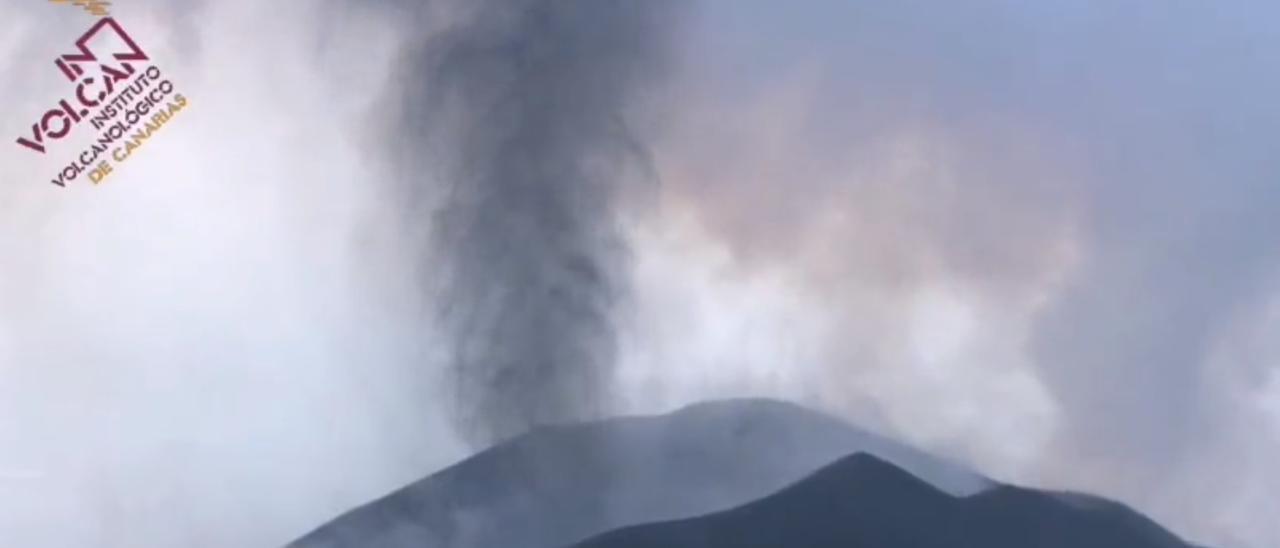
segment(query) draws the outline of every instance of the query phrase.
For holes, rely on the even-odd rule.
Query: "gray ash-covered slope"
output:
[[[734,509],[697,518],[635,526],[608,533],[572,547],[583,548],[1190,548],[1185,542],[1124,505],[1083,495],[1052,493],[1003,485],[968,496],[954,496],[939,490],[899,468],[870,455],[857,454],[836,462],[802,481],[768,497]]]
[[[349,512],[289,545],[295,548],[558,548],[622,526],[696,516],[730,508],[773,493],[854,451],[868,451],[892,461],[950,492],[972,493],[991,485],[990,480],[911,448],[854,428],[831,417],[789,404],[764,400],[732,400],[695,405],[667,415],[610,419],[598,422],[542,428],[494,447],[376,501]]]

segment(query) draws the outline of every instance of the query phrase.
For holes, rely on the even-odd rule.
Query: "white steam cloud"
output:
[[[617,368],[547,416],[579,416],[579,410],[651,411],[713,396],[771,395],[800,400],[976,465],[996,477],[1094,491],[1124,500],[1195,540],[1230,548],[1280,545],[1280,474],[1280,347],[1276,347],[1280,205],[1276,9],[1254,3],[1179,4],[1158,10],[1128,2],[1030,5],[994,0],[955,6],[909,1],[875,6],[817,0],[794,7],[758,0],[704,0],[674,44],[680,65],[644,98],[667,111],[630,129],[650,143],[659,189],[651,203],[629,195],[625,214],[587,224],[619,224],[617,236],[631,245],[633,296],[611,314],[618,333]],[[192,102],[100,187],[48,185],[49,169],[17,146],[0,146],[0,546],[60,547],[278,546],[334,515],[456,459],[465,451],[449,419],[449,346],[432,331],[433,290],[444,278],[430,216],[454,180],[437,184],[393,143],[407,126],[397,99],[433,82],[407,67],[407,54],[475,13],[466,3],[226,2],[117,3],[112,9]],[[6,106],[0,130],[14,134],[64,90],[51,62],[92,20],[66,5],[0,0],[0,97]],[[519,428],[507,416],[490,430]]]

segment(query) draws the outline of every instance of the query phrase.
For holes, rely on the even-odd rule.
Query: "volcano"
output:
[[[1084,495],[1038,491],[1003,485],[968,496],[956,496],[942,491],[886,461],[867,454],[848,456],[781,492],[734,509],[701,517],[626,528],[577,544],[573,548],[1109,548],[1187,548],[1191,546],[1123,505]]]
[[[620,527],[692,517],[733,508],[779,491],[853,452],[873,454],[917,476],[934,489],[958,496],[982,491],[995,484],[980,475],[900,443],[854,427],[826,415],[791,404],[768,400],[731,400],[696,404],[666,415],[621,418],[541,428],[498,445],[336,518],[288,546],[297,548],[560,548]]]

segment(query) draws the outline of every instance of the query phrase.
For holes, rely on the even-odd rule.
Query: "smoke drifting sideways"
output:
[[[653,181],[647,153],[626,119],[647,85],[661,75],[675,2],[629,2],[505,0],[467,7],[457,23],[426,40],[408,57],[401,83],[403,115],[397,138],[405,138],[405,159],[429,161],[406,169],[417,176],[406,190],[419,198],[445,188],[430,221],[431,275],[439,281],[436,311],[447,346],[449,393],[462,435],[481,445],[542,424],[599,416],[618,349],[611,310],[625,292],[627,252],[617,217],[626,200]]]
[[[707,26],[690,33],[701,47],[686,48],[691,74],[670,141],[657,143],[666,200],[692,212],[689,227],[658,232],[657,247],[704,245],[726,257],[705,285],[727,295],[725,280],[746,280],[730,302],[761,302],[783,314],[705,314],[707,328],[685,326],[698,309],[671,298],[648,324],[683,351],[689,339],[742,340],[718,335],[728,325],[773,336],[803,326],[767,359],[727,344],[707,350],[706,366],[657,367],[670,352],[635,366],[637,382],[669,387],[662,376],[734,388],[752,379],[750,389],[814,393],[861,424],[865,407],[881,413],[895,436],[969,456],[984,470],[1033,483],[1097,492],[1125,500],[1192,538],[1221,546],[1274,546],[1280,535],[1274,521],[1276,476],[1277,422],[1259,403],[1276,398],[1262,387],[1280,374],[1274,344],[1280,261],[1280,190],[1274,137],[1280,127],[1274,7],[1251,1],[1153,7],[1133,2],[1021,3],[996,0],[949,6],[926,2],[862,3],[816,1],[784,14],[764,0],[707,0]],[[674,288],[671,264],[692,271],[697,264],[682,259],[649,269]],[[819,365],[797,366],[789,355],[800,355]],[[745,357],[759,366],[730,368]]]

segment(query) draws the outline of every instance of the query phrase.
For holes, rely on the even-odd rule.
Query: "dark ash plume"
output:
[[[672,4],[666,1],[576,0],[493,0],[472,7],[471,17],[428,42],[414,63],[406,104],[410,135],[430,153],[430,167],[448,186],[431,235],[437,256],[431,270],[443,273],[440,317],[447,342],[458,419],[464,434],[481,443],[511,435],[534,425],[596,416],[617,353],[611,309],[626,287],[622,266],[628,254],[616,221],[622,197],[648,170],[645,153],[623,120],[639,89],[657,76]]]

